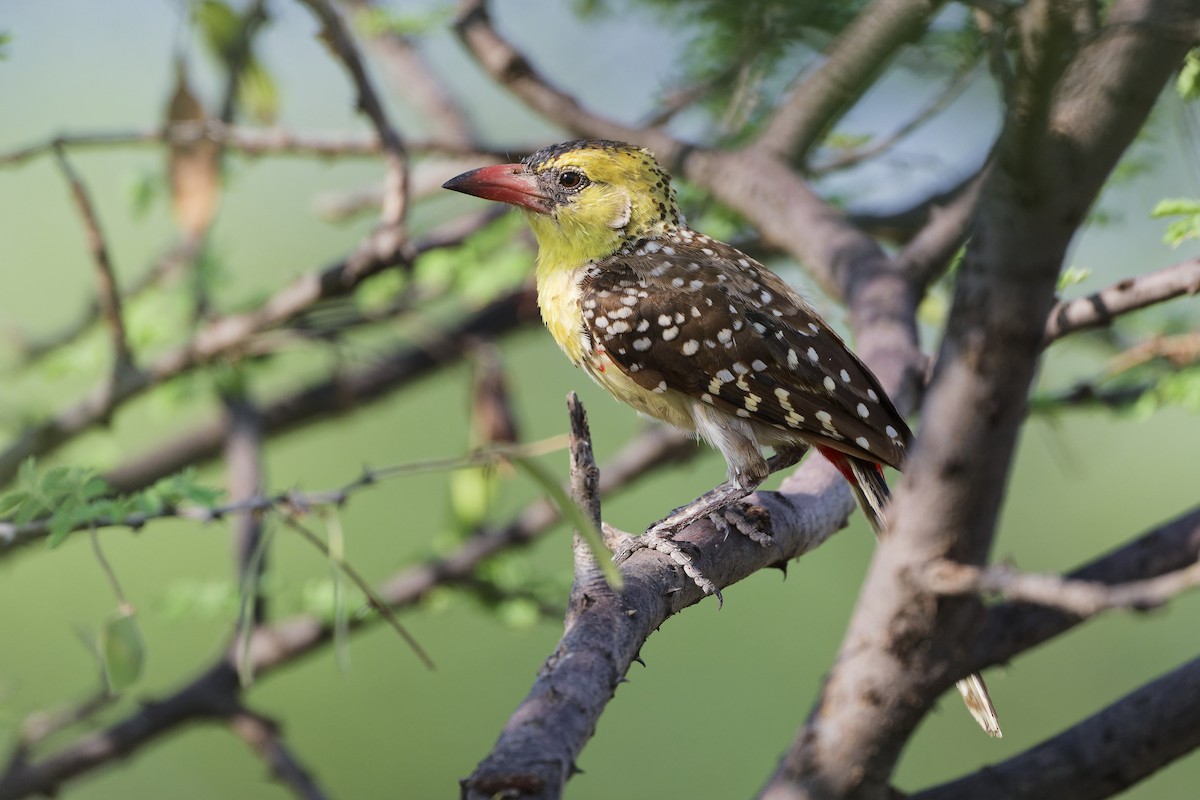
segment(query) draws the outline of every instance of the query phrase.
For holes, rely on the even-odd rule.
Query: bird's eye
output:
[[[579,187],[583,184],[585,179],[582,173],[574,170],[565,170],[559,174],[558,179],[560,186],[567,189],[574,189]]]

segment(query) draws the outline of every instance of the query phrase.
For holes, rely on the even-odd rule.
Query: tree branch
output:
[[[815,176],[823,176],[832,172],[849,168],[878,157],[892,148],[918,128],[930,121],[955,101],[971,83],[975,74],[980,55],[974,53],[958,67],[943,87],[922,107],[916,111],[902,124],[890,133],[879,137],[861,147],[849,149],[811,168],[809,174]]]
[[[892,56],[905,44],[916,39],[942,3],[938,0],[874,0],[834,41],[823,64],[809,76],[797,80],[796,86],[782,102],[752,147],[777,155],[784,162],[801,163],[822,135],[844,115],[870,86]]]
[[[251,747],[267,765],[272,776],[291,791],[294,796],[306,800],[324,800],[327,796],[312,775],[286,745],[277,722],[267,717],[244,708],[240,708],[229,716],[228,723],[231,730]]]
[[[577,135],[628,141],[645,141],[647,133],[624,126],[586,110],[574,97],[554,87],[533,67],[525,56],[498,34],[491,21],[487,0],[462,0],[456,16],[455,29],[460,39],[483,69],[500,85],[504,86],[537,112]]]
[[[621,663],[629,663],[592,638],[603,633],[589,624],[592,614],[606,615],[623,606],[620,597],[611,589],[584,539],[576,532],[573,541],[575,578],[566,615],[564,637],[543,666],[528,696],[511,716],[491,752],[462,783],[464,797],[492,798],[500,794],[510,797],[559,797],[567,780],[577,771],[575,761],[593,732],[600,715],[622,679]],[[599,531],[601,523],[599,485],[599,472],[594,461],[586,415],[575,393],[567,397],[571,423],[570,469],[572,498]]]
[[[1200,560],[1200,506],[1154,529],[1066,575],[1067,580],[1114,586],[1150,580],[1186,569]],[[1085,620],[1057,609],[1017,602],[1007,602],[988,607],[969,661],[962,669],[963,674],[1006,661],[1059,635]]]
[[[52,452],[74,437],[109,418],[121,405],[164,382],[244,347],[262,331],[286,322],[324,300],[347,295],[367,278],[389,267],[409,264],[424,252],[458,243],[491,216],[480,215],[448,224],[445,228],[435,230],[418,243],[411,243],[398,239],[384,226],[367,236],[353,254],[321,271],[310,273],[277,292],[253,311],[214,319],[197,331],[191,340],[161,355],[145,368],[128,371],[111,387],[106,384],[95,389],[86,397],[47,420],[29,427],[0,453],[0,486],[10,480],[21,462],[30,455],[42,455]]]
[[[1196,659],[1145,685],[1073,727],[1008,760],[946,784],[914,794],[911,800],[955,800],[968,797],[974,800],[999,800],[1017,797],[1033,800],[1097,800],[1114,796],[1200,746],[1200,668],[1200,659]]]
[[[536,319],[536,303],[531,287],[521,287],[498,298],[440,333],[433,332],[420,344],[405,344],[374,359],[367,366],[339,371],[331,377],[261,404],[260,412],[265,436],[269,438],[339,415],[359,410],[384,398],[434,370],[462,359],[464,344],[473,339],[490,339],[501,336]],[[128,460],[105,475],[106,482],[119,494],[135,491],[187,466],[206,462],[217,456],[229,432],[228,419],[218,417],[146,453]]]
[[[59,166],[70,186],[73,199],[83,222],[89,251],[95,264],[98,295],[97,306],[108,328],[113,348],[114,360],[110,382],[115,387],[120,381],[122,375],[133,368],[133,357],[129,346],[123,318],[120,293],[103,234],[93,205],[86,188],[68,160],[61,147],[55,147],[54,153]]]
[[[266,569],[266,555],[264,551],[262,507],[253,508],[255,499],[261,499],[266,483],[263,474],[262,453],[263,437],[262,416],[243,393],[223,392],[222,397],[229,434],[225,443],[224,454],[227,476],[228,495],[233,506],[247,505],[246,510],[233,511],[232,525],[236,565],[237,584],[243,593],[253,593],[251,613],[245,623],[256,627],[266,619],[266,599],[260,590],[259,582]]]
[[[1021,572],[1007,565],[997,565],[985,568],[941,560],[927,564],[920,578],[930,592],[948,596],[977,595],[998,595],[1009,600],[1051,607],[1081,618],[1087,618],[1110,609],[1125,609],[1147,611],[1161,607],[1175,597],[1200,584],[1200,562],[1153,578],[1114,585],[1069,579],[1055,574]]]
[[[384,69],[396,91],[404,98],[409,100],[434,131],[436,139],[452,147],[468,149],[474,145],[475,137],[469,118],[452,96],[446,84],[431,68],[416,45],[408,38],[386,28],[382,28],[364,35],[366,45]],[[371,10],[379,8],[375,0],[340,0],[343,5],[349,8],[357,21],[364,21]]]
[[[37,762],[15,758],[0,779],[0,800],[50,793],[66,781],[134,753],[189,721],[218,718],[223,720],[240,709],[234,652],[228,652],[219,662],[164,699],[145,704],[124,719],[100,731],[86,735]],[[474,581],[474,570],[487,559],[503,551],[531,543],[547,531],[560,517],[552,503],[542,499],[530,505],[505,527],[484,531],[465,540],[458,550],[446,558],[411,567],[384,583],[377,594],[396,610],[417,603],[437,586]],[[245,650],[251,671],[260,681],[280,667],[292,664],[327,645],[333,638],[334,625],[310,615],[301,615],[254,629]],[[602,474],[599,489],[602,494],[612,493],[652,469],[687,458],[696,451],[693,441],[677,433],[656,428],[624,448]],[[354,617],[347,621],[352,632],[377,624],[380,616]]]
[[[973,237],[959,275],[955,299],[922,417],[938,423],[922,427],[889,511],[891,534],[878,548],[840,652],[818,704],[763,794],[775,800],[833,795],[882,796],[905,742],[936,696],[964,673],[966,636],[981,613],[977,602],[935,602],[906,576],[925,563],[943,557],[972,564],[983,560],[990,545],[1016,437],[1025,415],[1027,393],[1041,345],[1063,255],[1090,204],[1118,158],[1132,140],[1188,47],[1155,34],[1158,26],[1193,12],[1187,3],[1129,0],[1114,5],[1110,22],[1126,23],[1093,40],[1065,65],[1061,51],[1043,52],[1059,40],[1064,21],[1049,11],[1050,29],[1031,36],[1019,107],[1001,137],[992,174],[986,183]]]
[[[368,117],[380,140],[386,167],[384,197],[379,227],[372,238],[377,240],[380,253],[394,252],[402,246],[406,236],[403,227],[408,201],[408,158],[402,138],[388,119],[386,112],[371,83],[353,38],[339,14],[327,0],[300,0],[317,17],[322,27],[320,37],[346,68],[357,91],[357,107]],[[350,269],[351,275],[358,270],[357,266]],[[369,258],[363,266],[369,266]]]
[[[1149,273],[1127,278],[1088,296],[1060,302],[1052,309],[1046,324],[1045,338],[1047,345],[1068,334],[1109,325],[1117,316],[1185,295],[1194,295],[1200,292],[1200,258],[1194,258]]]

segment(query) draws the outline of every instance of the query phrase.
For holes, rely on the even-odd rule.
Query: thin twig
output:
[[[75,342],[92,328],[102,316],[102,310],[98,301],[94,297],[74,320],[61,330],[37,339],[18,339],[20,361],[17,367],[28,368],[42,359]],[[123,304],[142,295],[146,291],[181,273],[194,262],[198,253],[196,241],[183,240],[170,246],[149,265],[143,273],[121,287],[120,299]]]
[[[98,769],[120,756],[131,754],[191,721],[216,718],[223,720],[240,708],[238,675],[234,667],[235,652],[231,650],[220,661],[165,698],[143,704],[125,718],[104,729],[84,736],[39,761],[13,760],[0,778],[0,800],[48,793],[66,781]],[[550,529],[559,516],[552,504],[542,498],[529,506],[508,525],[468,538],[456,552],[445,558],[412,567],[386,582],[377,593],[396,610],[416,603],[436,587],[474,579],[476,569],[485,560],[501,552],[530,544]],[[247,651],[253,672],[261,680],[276,669],[292,664],[332,642],[334,626],[311,615],[302,615],[260,627],[252,633]],[[604,494],[615,490],[660,465],[674,463],[697,452],[693,442],[677,433],[656,429],[632,442],[605,468],[600,488]],[[377,624],[382,617],[368,616],[349,619],[350,630],[362,630]]]
[[[526,57],[499,34],[491,23],[487,0],[461,0],[454,25],[459,37],[483,69],[496,80],[545,117],[555,121],[576,135],[627,141],[646,141],[656,129],[633,129],[584,108],[575,97],[555,87],[531,65]],[[662,142],[649,142],[661,158],[678,149],[668,146],[669,137],[659,133]]]
[[[515,456],[532,457],[561,449],[567,445],[560,436],[522,445],[503,444],[479,449],[462,456],[393,465],[374,469],[365,468],[360,476],[336,489],[317,492],[301,492],[293,490],[271,495],[265,495],[255,492],[243,498],[212,506],[195,505],[165,506],[154,511],[137,512],[121,518],[93,520],[79,525],[73,530],[125,527],[136,530],[155,520],[173,518],[207,523],[223,519],[230,515],[260,515],[266,512],[300,508],[338,507],[345,504],[351,496],[383,480],[490,464]],[[47,518],[20,524],[0,520],[0,554],[50,536],[50,523]]]
[[[229,498],[232,503],[243,503],[262,497],[265,484],[262,460],[263,434],[261,413],[243,393],[225,391],[221,398],[228,421],[229,434],[225,446],[225,463]],[[251,605],[247,624],[257,626],[266,619],[266,599],[259,589],[259,582],[266,569],[267,562],[263,539],[263,515],[261,509],[233,512],[232,526],[238,583],[244,592],[252,592],[253,596],[242,599]]]
[[[1070,579],[1056,574],[1021,572],[1006,564],[982,567],[941,560],[927,565],[921,577],[928,589],[936,593],[951,596],[971,595],[997,595],[1014,602],[1026,602],[1058,609],[1085,619],[1112,608],[1146,611],[1161,607],[1177,596],[1200,585],[1200,562],[1150,579],[1118,584],[1108,584]]]
[[[137,130],[87,132],[61,134],[0,154],[0,168],[17,166],[57,148],[64,149],[194,143],[202,139],[209,139],[248,157],[274,156],[315,157],[324,159],[347,158],[374,158],[384,152],[378,137],[346,132],[334,133],[297,132],[281,128],[268,129],[225,125],[215,120],[174,123],[168,126]],[[530,146],[490,149],[478,146],[458,147],[439,139],[407,139],[405,143],[410,154],[475,159],[508,159],[512,153],[532,152]]]
[[[980,56],[974,53],[954,72],[944,86],[922,107],[912,114],[910,118],[890,133],[858,148],[847,150],[809,169],[812,175],[819,176],[852,167],[879,156],[888,151],[918,128],[930,121],[954,102],[973,81]]]
[[[327,0],[299,0],[308,7],[321,23],[321,38],[346,69],[357,91],[357,107],[370,121],[380,141],[386,166],[384,199],[378,234],[386,236],[387,241],[380,244],[391,249],[398,248],[405,235],[403,227],[408,200],[408,157],[403,140],[392,123],[370,80],[355,42],[341,16]]]
[[[367,47],[384,69],[394,90],[413,104],[435,133],[437,139],[451,146],[466,148],[472,147],[475,139],[469,116],[455,100],[448,85],[431,67],[418,48],[410,39],[384,26],[377,26],[374,30],[361,33]],[[358,21],[364,20],[370,11],[379,7],[374,0],[341,0],[342,5],[347,6]]]
[[[10,480],[25,457],[50,453],[76,436],[110,418],[120,406],[160,384],[243,348],[264,330],[285,323],[323,301],[347,295],[370,276],[396,265],[409,265],[424,252],[458,243],[491,217],[478,217],[454,220],[415,244],[399,240],[385,227],[368,236],[352,254],[325,269],[307,274],[280,290],[253,311],[216,318],[204,325],[190,340],[160,355],[148,367],[126,371],[112,387],[107,381],[80,400],[48,419],[27,428],[0,453],[0,486]]]
[[[793,88],[782,101],[755,143],[755,147],[780,155],[786,161],[801,163],[823,133],[839,120],[871,85],[883,66],[899,48],[918,37],[940,4],[926,0],[874,0],[838,36],[830,46],[821,66],[809,74],[797,78]]]
[[[228,721],[230,729],[259,755],[267,765],[272,775],[296,797],[305,800],[325,800],[327,796],[311,773],[285,743],[279,725],[275,720],[243,707],[230,715]]]
[[[109,255],[109,250],[89,194],[81,179],[70,163],[61,147],[56,147],[54,151],[57,162],[69,184],[74,202],[83,222],[89,250],[95,266],[99,309],[108,327],[114,355],[111,383],[115,387],[121,376],[133,367],[133,358],[129,345],[124,323],[120,293]]]
[[[578,532],[573,536],[574,582],[566,615],[564,635],[552,655],[546,660],[531,691],[512,715],[490,753],[463,782],[464,797],[531,796],[523,787],[540,786],[535,796],[549,798],[559,796],[566,781],[576,772],[575,761],[594,731],[596,723],[629,663],[620,653],[631,645],[627,642],[601,651],[593,638],[627,609],[622,599],[608,584],[591,549]],[[570,480],[572,499],[590,519],[596,531],[601,528],[600,473],[595,463],[586,413],[574,391],[567,398],[571,429],[570,450]]]

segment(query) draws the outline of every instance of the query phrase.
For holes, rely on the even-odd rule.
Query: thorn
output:
[[[639,655],[635,656],[633,660],[645,668],[647,665],[643,658]]]

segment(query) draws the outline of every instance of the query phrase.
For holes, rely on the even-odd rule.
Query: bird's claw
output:
[[[681,530],[699,519],[707,519],[727,538],[731,531],[735,530],[762,546],[777,546],[771,536],[762,532],[755,517],[767,512],[758,506],[734,503],[712,512],[696,515],[688,512],[689,506],[681,507],[653,525],[641,537],[629,537],[614,551],[613,562],[620,564],[640,549],[651,549],[667,555],[704,593],[717,597],[719,609],[723,604],[723,598],[715,583],[705,576],[683,544],[672,538]]]

